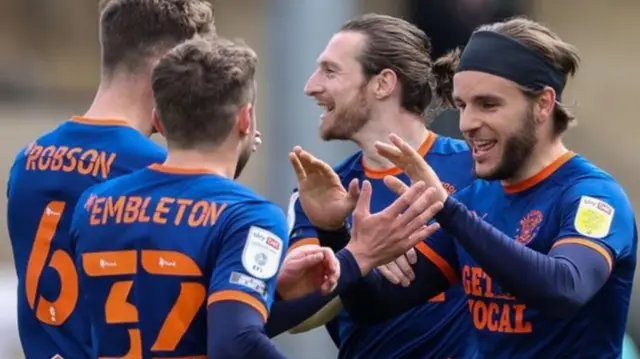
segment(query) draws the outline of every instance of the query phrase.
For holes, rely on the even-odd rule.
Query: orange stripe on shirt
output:
[[[293,250],[302,246],[307,245],[313,245],[320,246],[320,242],[318,238],[304,238],[302,239],[297,241],[290,246],[287,253],[289,253]]]
[[[423,242],[416,244],[416,249],[435,265],[440,269],[444,276],[448,279],[451,284],[457,283],[459,278],[455,271],[449,264],[445,259],[438,254],[432,249]]]
[[[552,248],[565,244],[577,244],[586,246],[594,250],[599,253],[604,257],[607,262],[610,273],[613,268],[613,259],[610,254],[608,250],[601,245],[593,241],[588,240],[579,238],[566,238],[555,242]]]
[[[96,118],[91,118],[80,116],[73,116],[70,121],[74,122],[79,123],[87,125],[110,126],[124,126],[131,127],[127,121],[120,119]]]
[[[234,290],[222,290],[211,294],[208,299],[208,306],[215,302],[226,301],[234,301],[241,302],[250,306],[257,310],[262,316],[265,322],[266,322],[268,315],[267,310],[264,304],[260,301],[254,297],[246,293],[240,291]]]

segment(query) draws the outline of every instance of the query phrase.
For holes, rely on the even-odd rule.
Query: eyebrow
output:
[[[326,60],[320,60],[318,63],[319,66],[324,68],[333,67],[339,69],[340,67],[338,64],[332,61]]]
[[[491,94],[477,94],[479,95],[474,95],[471,99],[472,102],[502,102],[503,98],[497,95]],[[455,103],[456,102],[464,102],[461,97],[454,94],[452,97]]]

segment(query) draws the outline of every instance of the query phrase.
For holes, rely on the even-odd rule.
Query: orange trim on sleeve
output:
[[[207,305],[210,305],[215,302],[224,301],[236,301],[241,302],[250,306],[257,310],[262,316],[265,322],[266,322],[268,315],[266,307],[263,303],[254,297],[246,293],[240,291],[234,290],[221,290],[223,291],[214,292],[209,296]]]
[[[87,125],[110,126],[124,126],[131,127],[127,121],[120,119],[95,118],[91,118],[79,116],[72,116],[70,121]]]
[[[435,265],[441,270],[444,276],[448,279],[451,284],[457,283],[459,278],[455,271],[446,260],[437,253],[423,242],[421,242],[416,245],[416,249]]]
[[[541,182],[550,176],[564,164],[571,159],[576,155],[574,152],[568,151],[546,167],[539,172],[533,176],[521,182],[515,184],[503,186],[505,193],[512,194],[524,191],[532,187]]]
[[[320,242],[318,238],[304,238],[297,241],[290,246],[287,252],[288,253],[295,249],[305,245],[313,245],[320,246]]]
[[[609,273],[613,268],[613,259],[610,254],[608,250],[601,245],[595,242],[586,239],[578,238],[567,238],[556,241],[553,245],[552,248],[565,244],[577,244],[586,246],[594,250],[599,253],[604,257],[607,262],[609,269]]]
[[[362,165],[364,170],[365,176],[371,179],[381,179],[388,175],[392,176],[396,176],[402,173],[403,170],[397,167],[393,167],[386,169],[380,170],[368,168],[364,162],[363,158]],[[430,131],[424,141],[416,151],[423,157],[427,154],[433,145],[437,136],[436,134]]]

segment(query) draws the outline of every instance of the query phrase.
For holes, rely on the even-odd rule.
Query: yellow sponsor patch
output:
[[[580,202],[575,218],[574,225],[577,232],[584,236],[599,239],[606,237],[609,233],[613,219],[615,210],[612,206],[601,200],[587,196],[582,196]]]

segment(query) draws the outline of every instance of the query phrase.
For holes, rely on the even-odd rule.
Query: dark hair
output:
[[[102,67],[103,75],[108,76],[117,71],[135,72],[142,69],[147,70],[165,52],[182,42],[192,38],[198,34],[206,34],[215,31],[213,9],[210,3],[204,0],[103,0],[98,4],[101,11],[100,22],[100,39],[102,50]]]
[[[517,40],[532,50],[539,52],[567,77],[574,76],[578,69],[580,60],[577,49],[572,45],[562,41],[560,37],[544,26],[534,21],[521,17],[517,17],[505,21],[481,26],[474,31],[492,31]],[[434,61],[433,71],[436,82],[436,94],[442,98],[449,106],[454,107],[452,96],[453,88],[453,78],[460,59],[461,51],[457,49]],[[556,102],[553,112],[553,134],[557,136],[566,131],[570,125],[575,121],[575,117],[564,104]],[[534,90],[520,86],[523,94],[533,101],[540,96],[542,90]]]
[[[430,83],[432,60],[430,55],[431,47],[430,39],[424,32],[414,25],[402,19],[386,15],[374,14],[366,14],[349,21],[342,26],[340,31],[353,31],[363,33],[366,37],[366,43],[359,58],[364,74],[368,79],[385,69],[389,69],[395,72],[399,80],[402,91],[402,107],[409,112],[421,115],[432,101],[432,92]]]
[[[164,129],[168,145],[185,149],[197,148],[203,146],[216,146],[225,140],[233,128],[237,111],[241,106],[255,101],[256,90],[255,79],[257,60],[257,54],[242,42],[235,42],[217,37],[214,42],[201,39],[190,40],[178,46],[165,55],[154,69],[152,77],[152,87],[156,104],[156,110]]]

